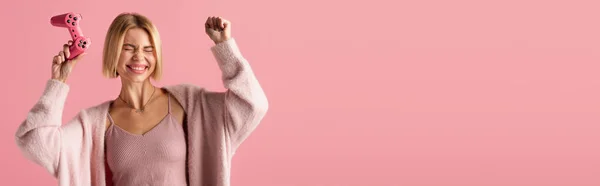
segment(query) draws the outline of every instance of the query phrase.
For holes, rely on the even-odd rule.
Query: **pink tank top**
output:
[[[186,176],[186,143],[183,129],[171,112],[170,94],[168,100],[168,113],[156,126],[146,133],[142,135],[134,134],[130,133],[116,125],[110,114],[108,116],[110,120],[111,124],[106,132],[105,138],[107,163],[111,171],[112,177],[112,181],[115,186],[144,185],[156,185],[183,186],[187,185]]]

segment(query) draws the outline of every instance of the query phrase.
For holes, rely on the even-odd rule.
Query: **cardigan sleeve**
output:
[[[15,140],[18,147],[21,152],[26,158],[43,167],[51,174],[55,177],[58,177],[58,167],[60,159],[65,159],[60,155],[74,157],[70,155],[78,156],[76,154],[81,151],[81,147],[84,133],[83,120],[84,113],[80,112],[73,118],[64,125],[62,125],[62,114],[65,102],[69,89],[68,85],[62,82],[52,79],[47,82],[46,87],[41,97],[29,112],[18,128],[15,135]],[[71,161],[69,164],[76,163]]]
[[[222,74],[222,80],[226,91],[212,97],[222,103],[221,111],[222,115],[226,133],[230,137],[233,150],[237,149],[240,144],[254,131],[266,114],[269,104],[266,96],[247,60],[242,55],[234,39],[231,38],[210,48],[214,55]]]

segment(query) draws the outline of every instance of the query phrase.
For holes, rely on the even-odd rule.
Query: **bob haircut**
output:
[[[118,78],[118,73],[116,71],[125,35],[129,29],[136,28],[144,29],[150,35],[150,41],[154,47],[154,54],[156,61],[155,68],[150,77],[156,80],[160,80],[162,76],[162,53],[160,37],[156,26],[146,17],[138,13],[129,13],[125,12],[118,15],[113,21],[108,29],[104,44],[102,62],[103,60],[103,66],[102,71],[104,76],[108,78]]]

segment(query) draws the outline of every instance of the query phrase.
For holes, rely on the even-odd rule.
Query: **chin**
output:
[[[128,73],[126,74],[121,75],[121,78],[126,81],[134,83],[140,83],[149,80],[150,76],[150,74],[142,74],[140,75]]]
[[[127,79],[132,82],[140,83],[148,80],[149,78],[149,76],[129,76]]]

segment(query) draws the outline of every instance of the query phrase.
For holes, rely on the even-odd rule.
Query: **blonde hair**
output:
[[[123,43],[124,37],[127,31],[132,28],[142,28],[149,34],[151,41],[150,41],[154,47],[154,53],[156,60],[155,69],[150,77],[156,80],[160,80],[162,76],[162,54],[161,43],[158,31],[154,24],[146,17],[137,13],[121,13],[114,19],[109,28],[105,40],[103,54],[103,75],[108,78],[114,78],[118,77],[118,73],[116,71]]]

